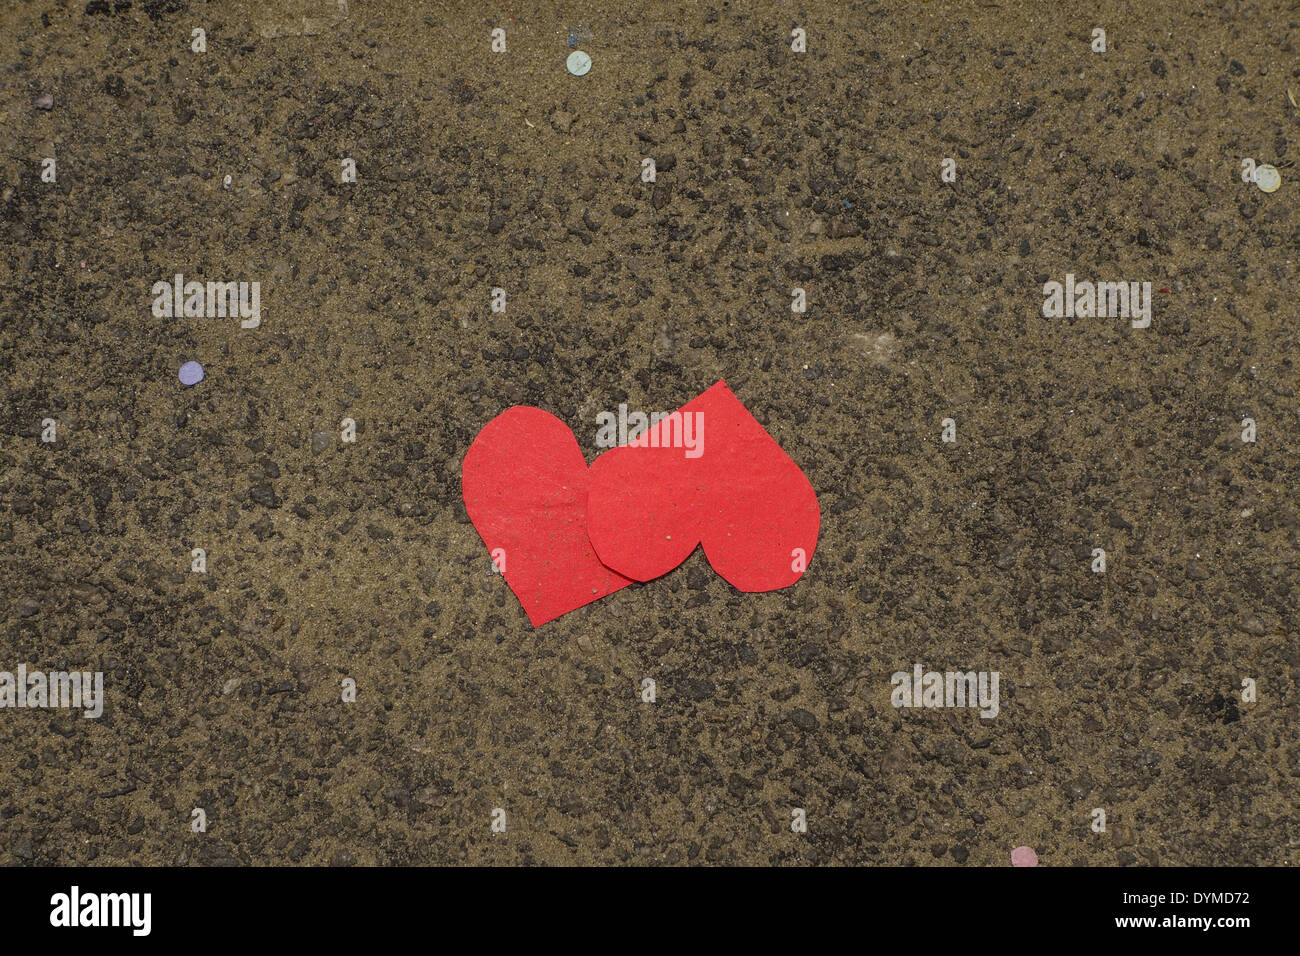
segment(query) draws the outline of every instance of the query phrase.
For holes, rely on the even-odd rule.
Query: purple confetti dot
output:
[[[193,360],[182,365],[179,371],[179,378],[182,384],[188,386],[192,386],[202,381],[205,376],[205,372],[201,364]]]

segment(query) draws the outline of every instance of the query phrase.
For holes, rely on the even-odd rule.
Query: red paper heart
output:
[[[628,444],[605,453],[593,461],[587,505],[587,530],[599,560],[616,572],[639,581],[651,580],[678,567],[700,543],[712,567],[740,591],[769,591],[797,582],[814,553],[821,515],[816,495],[805,475],[722,381]],[[691,458],[690,439],[697,440],[699,455]],[[693,436],[692,424],[703,427]]]
[[[595,557],[587,532],[586,510],[590,472],[572,431],[556,417],[538,408],[518,406],[506,410],[485,426],[468,449],[462,465],[462,493],[467,513],[495,560],[503,548],[505,579],[535,627],[631,584],[631,580],[612,571]]]

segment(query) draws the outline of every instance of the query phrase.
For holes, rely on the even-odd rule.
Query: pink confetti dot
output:
[[[1038,863],[1038,858],[1034,849],[1028,846],[1023,845],[1017,847],[1011,851],[1011,861],[1013,866],[1018,867],[1035,867]]]

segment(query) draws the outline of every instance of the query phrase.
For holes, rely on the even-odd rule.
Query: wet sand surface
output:
[[[1293,4],[734,3],[617,5],[463,4],[30,0],[0,12],[0,384],[0,669],[103,671],[106,703],[98,720],[62,709],[0,709],[0,859],[10,864],[832,864],[1009,865],[1012,847],[1033,846],[1042,865],[1296,864],[1299,514],[1295,152],[1300,17]],[[461,504],[460,462],[478,430],[510,405],[535,404],[570,424],[590,462],[599,411],[675,409],[723,378],[809,477],[822,505],[821,541],[801,582],[765,595],[734,591],[698,551],[678,570],[532,629]],[[1153,285],[1150,328],[1116,317],[1043,318],[1044,284],[1067,275]],[[1000,673],[1000,710],[894,708],[890,675],[915,668]],[[260,326],[227,317],[155,317],[152,285],[185,279],[260,283]],[[1243,157],[1280,168],[1277,193],[1241,181]],[[565,71],[572,42],[593,60],[585,77]],[[177,381],[186,361],[205,366],[198,386]],[[492,28],[506,29],[507,52],[491,53]]]

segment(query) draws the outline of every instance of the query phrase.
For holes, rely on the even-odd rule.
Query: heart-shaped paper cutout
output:
[[[518,405],[503,412],[486,425],[468,448],[462,467],[462,492],[466,511],[498,567],[535,627],[631,584],[631,580],[610,570],[595,557],[587,531],[588,467],[571,429],[556,417],[540,409]]]
[[[751,592],[775,590],[796,583],[812,557],[819,533],[820,511],[816,495],[804,473],[728,388],[722,380],[628,444],[605,453],[593,461],[587,504],[587,530],[598,557],[607,567],[629,578],[645,582],[675,569],[701,544],[712,567],[738,590]]]

